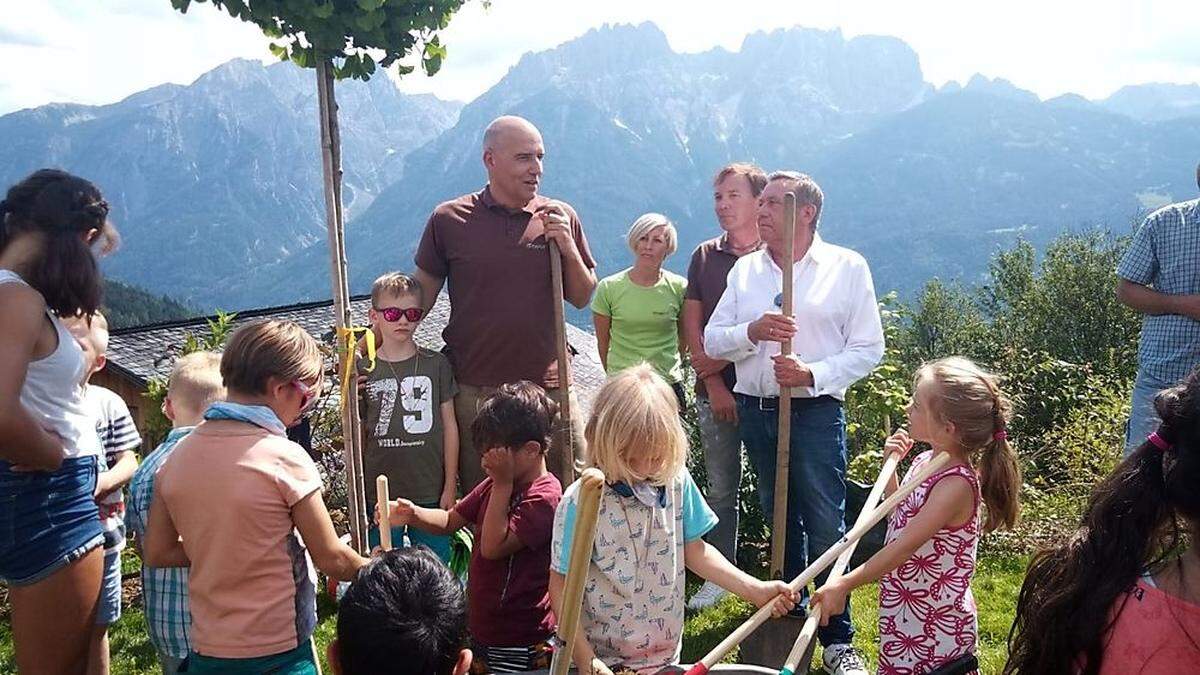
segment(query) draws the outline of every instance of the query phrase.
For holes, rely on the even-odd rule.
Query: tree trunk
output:
[[[327,59],[319,62],[316,68],[328,241],[330,255],[335,324],[337,328],[339,357],[343,349],[354,349],[353,340],[345,341],[344,330],[352,326],[341,194],[340,132],[338,127],[332,64]],[[352,386],[350,394],[341,404],[342,415],[343,449],[347,485],[348,505],[352,546],[360,552],[366,553],[368,523],[365,504],[365,491],[362,462],[362,438],[357,396]]]

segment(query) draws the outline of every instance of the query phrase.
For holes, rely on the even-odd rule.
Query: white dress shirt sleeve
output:
[[[807,364],[812,372],[814,396],[827,395],[841,396],[855,382],[870,373],[881,362],[884,351],[884,339],[879,309],[869,268],[864,260],[859,258],[850,271],[854,276],[851,286],[850,309],[843,331],[846,346],[839,352],[817,361]]]
[[[740,292],[739,273],[739,260],[729,274],[727,286],[704,330],[704,350],[710,358],[736,362],[754,355],[757,351],[757,346],[748,336],[749,321],[738,322],[738,300]]]

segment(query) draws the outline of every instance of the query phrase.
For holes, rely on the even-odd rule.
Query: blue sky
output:
[[[840,2],[776,1],[758,3],[667,0],[493,0],[489,9],[472,0],[455,18],[444,36],[451,52],[442,72],[432,79],[414,74],[400,83],[401,89],[463,100],[472,99],[500,79],[522,54],[555,46],[603,23],[656,22],[677,51],[696,52],[719,46],[735,51],[747,33],[801,25],[819,28],[840,28],[847,37],[863,34],[893,35],[907,41],[919,54],[926,79],[938,85],[950,80],[965,82],[974,72],[1005,78],[1046,98],[1070,91],[1101,99],[1125,84],[1148,82],[1200,82],[1200,2],[1177,0],[1009,0],[1005,2],[844,0]],[[240,22],[206,4],[195,4],[186,16],[173,11],[168,0],[26,0],[0,4],[0,114],[51,102],[108,103],[163,82],[189,83],[204,72],[236,56],[271,60],[266,39],[252,26]]]

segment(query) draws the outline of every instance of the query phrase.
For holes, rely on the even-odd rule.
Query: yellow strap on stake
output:
[[[376,365],[376,354],[375,337],[371,327],[351,326],[336,329],[338,350],[342,352],[341,375],[342,375],[341,390],[339,405],[344,410],[351,392],[357,372],[356,364],[357,348],[357,336],[361,333],[365,338],[368,363],[366,373],[372,372]]]

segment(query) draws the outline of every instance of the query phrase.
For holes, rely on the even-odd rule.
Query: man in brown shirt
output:
[[[452,313],[443,335],[459,391],[454,403],[460,432],[460,488],[466,493],[484,478],[478,457],[486,448],[475,448],[470,430],[479,403],[503,383],[530,380],[552,390],[559,386],[548,239],[557,242],[562,258],[564,298],[577,308],[587,307],[596,284],[595,265],[578,217],[570,205],[538,195],[544,154],[542,137],[534,125],[520,117],[506,116],[494,120],[485,131],[482,157],[489,183],[480,191],[438,205],[429,219],[415,256],[416,276],[425,292],[424,305],[431,308],[444,283],[448,288]],[[577,420],[571,420],[576,449],[581,443]],[[550,451],[551,470],[556,473],[558,453]]]
[[[738,258],[761,247],[757,225],[757,200],[766,183],[766,176],[762,169],[751,164],[735,163],[722,168],[714,179],[714,209],[723,234],[700,244],[693,254],[688,271],[688,283],[682,314],[684,330],[697,380],[697,408],[708,483],[707,501],[720,520],[707,536],[708,541],[731,561],[736,561],[738,518],[737,496],[741,478],[741,462],[736,403],[731,392],[737,377],[732,363],[708,358],[703,349],[703,330],[725,290],[728,273]],[[707,581],[689,602],[689,607],[699,609],[715,604],[726,592]]]

